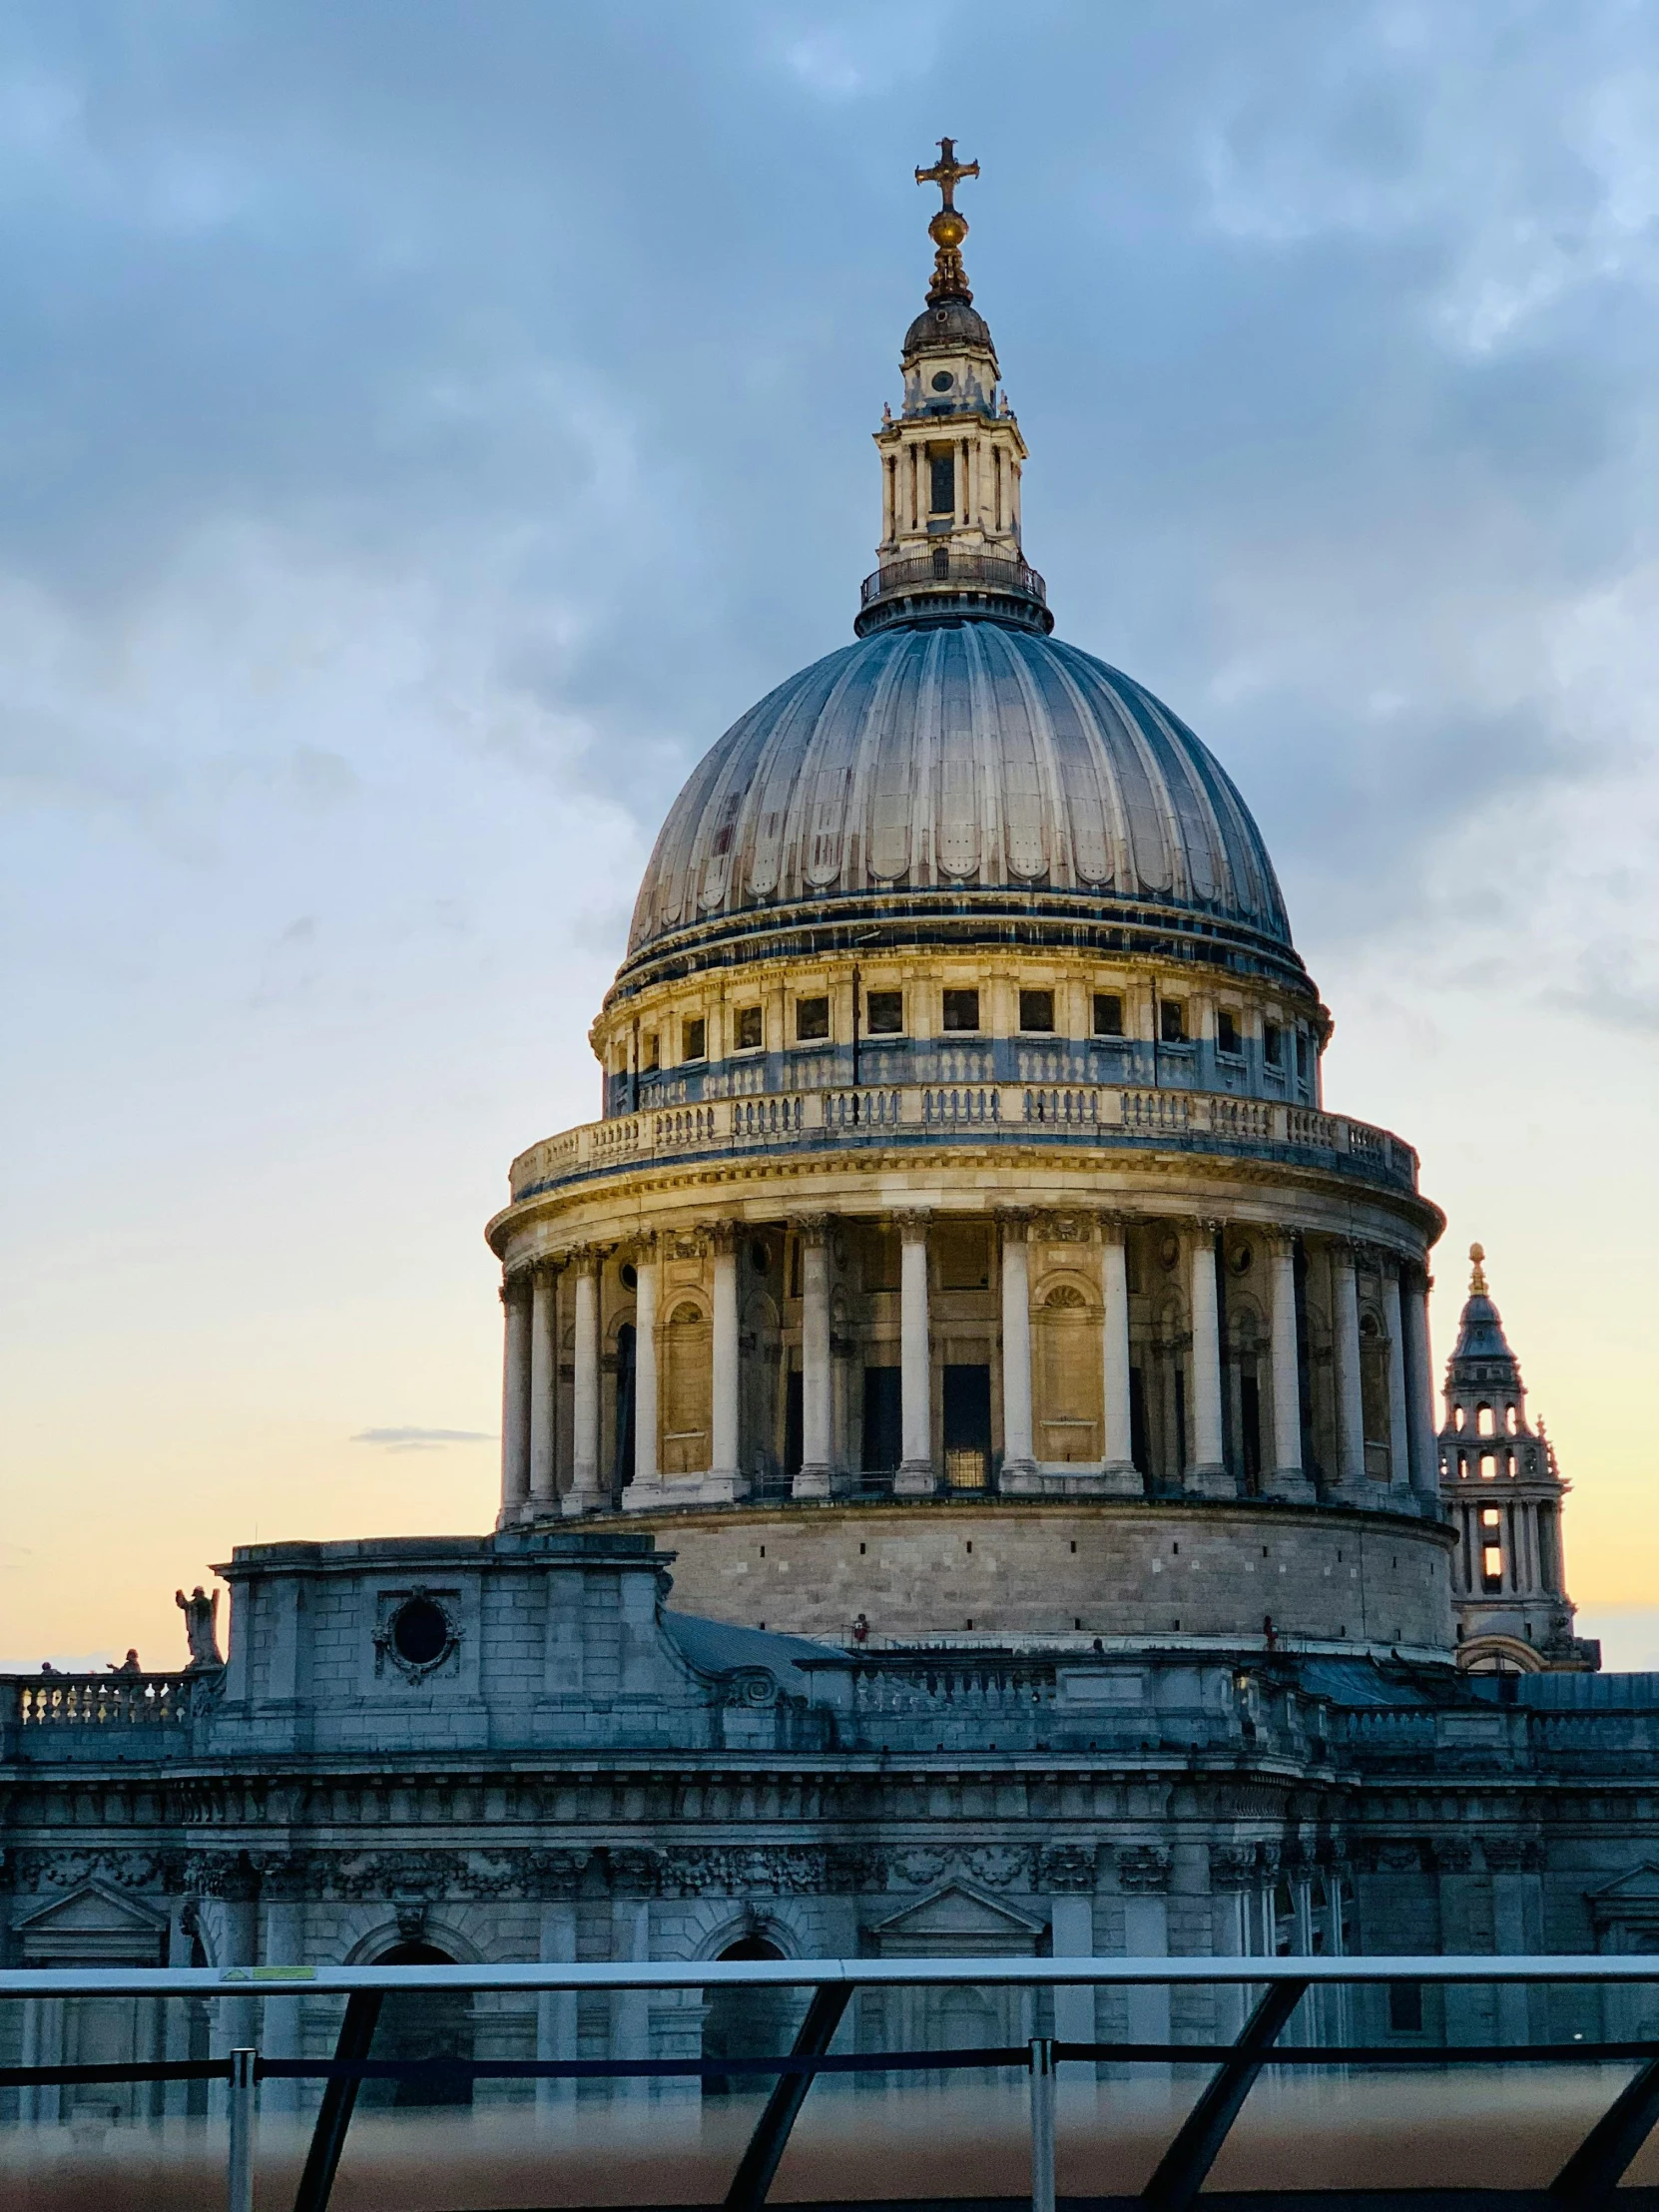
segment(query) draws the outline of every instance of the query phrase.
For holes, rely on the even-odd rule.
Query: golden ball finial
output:
[[[1483,1246],[1477,1242],[1469,1246],[1469,1258],[1472,1264],[1470,1287],[1470,1295],[1482,1295],[1486,1293],[1487,1286],[1483,1271],[1483,1264],[1485,1256]]]

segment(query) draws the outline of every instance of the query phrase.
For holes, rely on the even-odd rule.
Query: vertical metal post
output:
[[[1029,2045],[1029,2073],[1032,2212],[1055,2212],[1055,2150],[1056,2082],[1053,2038],[1032,2038]]]
[[[325,2212],[357,2095],[360,2077],[338,2075],[327,2080],[294,2202],[294,2212]],[[356,1990],[348,1997],[334,2055],[337,2064],[360,2064],[367,2058],[383,1999],[380,1990]]]
[[[228,2187],[227,2198],[228,2212],[253,2212],[256,2050],[251,2047],[237,2047],[230,2052]]]

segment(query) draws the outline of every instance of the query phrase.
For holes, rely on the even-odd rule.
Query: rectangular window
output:
[[[1159,1005],[1161,1043],[1168,1045],[1183,1043],[1187,1037],[1184,1002],[1162,998]]]
[[[1219,1010],[1217,1016],[1217,1048],[1220,1053],[1231,1056],[1242,1055],[1242,1044],[1236,1016],[1227,1010]]]
[[[1052,1033],[1054,1029],[1054,992],[1049,989],[1021,989],[1019,993],[1019,1028],[1023,1033]]]
[[[706,1056],[707,1023],[704,1017],[689,1018],[683,1022],[683,1039],[682,1060],[687,1061],[703,1060]]]
[[[1278,1023],[1265,1022],[1263,1032],[1264,1059],[1267,1065],[1278,1068],[1283,1066],[1283,1031]]]
[[[830,1035],[830,1003],[827,996],[798,999],[796,1003],[797,1039],[804,1042],[826,1040]]]
[[[946,988],[942,994],[942,1029],[947,1032],[972,1032],[979,1030],[979,991],[973,988]]]
[[[1483,1593],[1496,1594],[1502,1591],[1502,1551],[1499,1545],[1485,1544],[1482,1549],[1481,1567]]]
[[[1122,1037],[1124,1033],[1124,1009],[1122,995],[1114,993],[1095,993],[1093,997],[1093,1033],[1098,1037]]]
[[[870,1225],[863,1230],[861,1238],[861,1272],[862,1288],[865,1293],[896,1292],[901,1288],[901,1240],[896,1230],[880,1225]]]
[[[738,1008],[736,1019],[736,1045],[738,1050],[758,1050],[764,1046],[764,1014],[760,1004]]]
[[[660,1064],[659,1040],[656,1032],[646,1033],[642,1041],[642,1072],[653,1073],[658,1071]]]
[[[955,465],[953,448],[931,448],[929,454],[930,512],[934,515],[953,516],[955,505]]]
[[[1396,1981],[1388,1983],[1388,2020],[1390,2031],[1398,2033],[1421,2033],[1423,2028],[1422,1985],[1414,1981]]]
[[[1308,1039],[1305,1033],[1299,1031],[1296,1040],[1296,1059],[1298,1081],[1306,1082],[1308,1075]]]
[[[989,1289],[991,1260],[989,1230],[977,1224],[947,1224],[935,1232],[934,1247],[940,1289],[944,1291],[982,1291]]]
[[[900,990],[869,991],[864,1000],[866,1032],[870,1035],[897,1035],[903,1032],[903,996]]]

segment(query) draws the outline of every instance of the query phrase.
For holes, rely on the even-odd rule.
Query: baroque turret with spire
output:
[[[979,174],[979,165],[957,161],[953,139],[942,138],[937,163],[915,171],[916,183],[937,185],[942,200],[928,227],[936,256],[924,306],[905,333],[901,356],[904,398],[897,418],[886,411],[875,439],[881,455],[883,495],[879,569],[865,582],[858,634],[896,622],[955,619],[974,614],[1048,632],[1053,627],[1042,579],[1025,563],[1021,546],[1020,479],[1027,448],[1000,386],[998,362],[988,326],[972,302],[961,252],[969,227],[954,201],[956,185]]]

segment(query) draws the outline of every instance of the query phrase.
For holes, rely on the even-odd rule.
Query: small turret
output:
[[[902,347],[903,397],[899,416],[885,412],[875,440],[881,455],[883,498],[879,569],[865,581],[856,629],[859,635],[894,624],[983,616],[1047,633],[1053,627],[1042,578],[1024,562],[1020,537],[1020,475],[1027,448],[1000,386],[997,358],[988,325],[973,306],[960,250],[969,226],[954,204],[955,185],[978,174],[978,163],[958,163],[952,139],[944,138],[938,163],[915,172],[917,182],[937,184],[943,203],[928,225],[936,256],[925,308],[910,323]]]
[[[1489,1293],[1481,1244],[1470,1245],[1471,1279],[1445,1381],[1446,1420],[1439,1436],[1441,1497],[1460,1539],[1453,1589],[1460,1665],[1468,1672],[1579,1670],[1599,1667],[1599,1645],[1572,1636],[1574,1608],[1566,1594],[1561,1535],[1561,1503],[1568,1488],[1540,1423],[1536,1434],[1528,1423],[1522,1374]]]

